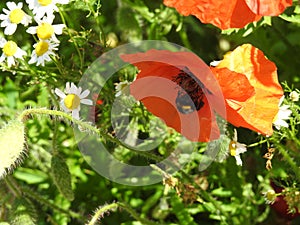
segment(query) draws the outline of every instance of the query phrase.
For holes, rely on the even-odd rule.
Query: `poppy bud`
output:
[[[16,120],[12,120],[14,121],[11,121],[2,128],[0,130],[0,178],[1,178],[6,175],[7,172],[13,170],[14,167],[21,162],[24,154],[24,145],[25,141],[24,136],[25,132],[25,128],[24,124],[20,121]]]

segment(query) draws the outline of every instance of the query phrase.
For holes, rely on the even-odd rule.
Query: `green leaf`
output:
[[[13,204],[12,207],[10,218],[10,223],[14,225],[35,225],[37,216],[36,210],[33,204],[30,200],[23,197],[22,198],[16,199]]]
[[[60,156],[56,154],[52,156],[51,163],[51,173],[55,184],[60,192],[64,197],[70,201],[74,200],[74,194],[72,190],[71,181],[71,175],[69,171],[69,169],[64,159]]]
[[[172,208],[173,213],[175,214],[179,221],[179,223],[177,224],[186,225],[196,225],[194,219],[189,213],[186,206],[183,204],[177,196],[175,196],[171,198],[171,202]]]
[[[14,177],[15,177],[20,180],[24,181],[29,184],[36,184],[44,182],[48,178],[47,174],[39,170],[35,170],[28,168],[18,168],[14,173]]]
[[[139,25],[134,15],[134,14],[133,10],[129,7],[120,7],[119,9],[118,7],[116,18],[117,16],[117,26],[120,27],[121,30],[127,30],[136,29]]]
[[[290,16],[283,14],[279,16],[280,18],[286,21],[293,23],[300,23],[300,15],[292,15]]]
[[[131,41],[138,40],[140,40],[142,37],[142,32],[138,22],[133,11],[130,7],[121,7],[119,8],[118,8],[116,17],[117,21],[117,26],[122,32],[123,39]]]

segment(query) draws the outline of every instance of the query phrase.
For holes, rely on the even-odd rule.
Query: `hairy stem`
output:
[[[27,120],[28,116],[36,114],[49,115],[58,116],[73,122],[75,124],[85,129],[93,132],[97,134],[105,139],[115,143],[129,149],[142,156],[156,161],[160,161],[164,159],[163,158],[159,156],[143,151],[139,151],[132,149],[116,138],[115,138],[104,130],[101,130],[87,122],[75,119],[70,115],[64,112],[55,110],[52,110],[41,108],[37,109],[29,109],[25,110],[20,114],[18,118],[19,120],[24,122]]]
[[[60,212],[70,216],[70,217],[78,219],[81,221],[83,221],[83,216],[69,209],[65,209],[61,208],[55,204],[44,198],[35,192],[28,188],[24,186],[22,189],[24,194],[30,198],[40,203],[41,204],[46,206],[52,209]]]
[[[116,208],[121,208],[128,212],[133,218],[145,225],[156,225],[158,224],[154,222],[144,218],[140,217],[137,212],[133,209],[127,204],[122,202],[116,202],[104,206],[98,209],[95,213],[91,220],[86,224],[89,225],[95,225],[96,223],[105,213],[110,211]]]

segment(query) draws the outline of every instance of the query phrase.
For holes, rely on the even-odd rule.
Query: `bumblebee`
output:
[[[209,90],[205,88],[204,84],[198,79],[190,71],[186,72],[185,70],[181,70],[179,74],[173,78],[173,81],[177,83],[183,90],[178,90],[178,91],[175,103],[177,108],[180,113],[184,114],[188,114],[201,109],[204,105],[204,94],[203,90],[210,94],[212,93]],[[187,67],[186,70],[188,70]]]

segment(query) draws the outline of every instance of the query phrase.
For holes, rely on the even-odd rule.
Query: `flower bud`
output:
[[[296,91],[292,91],[289,95],[290,99],[294,102],[298,101],[299,99],[299,95]]]
[[[18,164],[22,161],[22,158],[24,154],[24,145],[25,141],[24,136],[25,132],[25,128],[24,124],[20,121],[16,120],[13,120],[0,129],[0,178],[1,178],[6,175],[6,173],[10,171]]]

